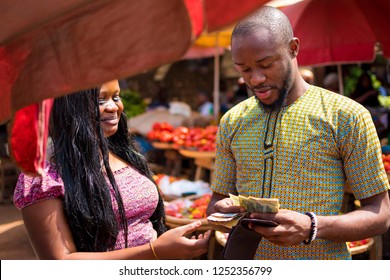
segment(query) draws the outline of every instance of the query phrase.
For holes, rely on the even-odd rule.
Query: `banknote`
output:
[[[229,220],[238,216],[239,215],[241,214],[239,213],[224,213],[216,212],[210,215],[210,216],[217,220]]]
[[[255,211],[255,203],[248,198],[244,196],[240,195],[238,197],[240,204],[240,206],[244,207],[246,211],[250,213],[254,213]]]
[[[244,217],[250,213],[274,213],[278,212],[279,208],[279,200],[276,198],[260,198],[251,196],[247,197],[246,196],[229,194],[234,206],[241,206],[245,208],[246,212],[244,213],[221,213],[217,212],[212,214],[207,217],[209,223],[215,226],[221,226],[230,229],[234,226],[236,226],[240,219]]]
[[[261,198],[250,196],[248,197],[240,195],[236,196],[232,194],[229,194],[229,195],[233,202],[233,205],[240,206],[244,207],[245,208],[247,212],[254,213],[274,213],[278,212],[279,206],[279,200],[276,198]]]
[[[230,197],[232,201],[234,206],[240,206],[240,202],[238,196],[231,194],[229,194],[229,198]]]
[[[207,219],[210,224],[216,225],[220,225],[229,229],[236,225],[240,219],[246,215],[246,213],[221,213],[217,212],[208,216]]]

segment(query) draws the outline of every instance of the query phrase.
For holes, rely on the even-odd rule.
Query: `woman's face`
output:
[[[116,133],[118,129],[118,125],[120,117],[124,107],[120,97],[120,89],[119,84],[117,80],[113,80],[102,85],[100,90],[99,97],[99,101],[100,121],[103,132],[105,137],[109,137]]]

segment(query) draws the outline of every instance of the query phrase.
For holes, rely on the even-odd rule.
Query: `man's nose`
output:
[[[250,82],[251,86],[256,86],[260,85],[266,81],[266,77],[263,72],[259,70],[256,70],[251,73]]]

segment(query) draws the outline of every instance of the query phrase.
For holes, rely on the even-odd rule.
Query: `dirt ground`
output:
[[[30,244],[27,233],[22,220],[20,211],[10,202],[4,204],[0,204],[0,260],[35,260],[37,259],[33,250]]]

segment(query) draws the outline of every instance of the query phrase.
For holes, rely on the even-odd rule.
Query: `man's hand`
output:
[[[215,212],[228,213],[236,213],[245,212],[244,208],[240,206],[234,206],[232,200],[228,197],[220,194],[214,193],[213,193],[212,197],[207,209],[207,215],[210,215]]]
[[[303,240],[308,239],[311,229],[311,220],[309,216],[293,211],[282,209],[277,213],[251,213],[250,216],[252,218],[256,218],[276,221],[279,225],[275,227],[269,227],[257,226],[253,223],[249,225],[249,227],[263,236],[264,238],[273,243],[280,246],[289,246],[301,244]]]
[[[225,198],[223,199],[218,201],[214,204],[214,208],[215,212],[228,213],[241,213],[245,212],[245,208],[241,206],[235,206],[230,198]]]
[[[213,193],[212,197],[207,209],[207,215],[209,216],[213,213],[217,212],[226,213],[236,213],[245,212],[245,208],[238,206],[234,206],[232,200],[228,197],[220,194],[214,193]],[[230,230],[231,229],[221,226],[216,226],[212,224],[210,224],[210,225],[212,229],[224,232],[229,232]]]

